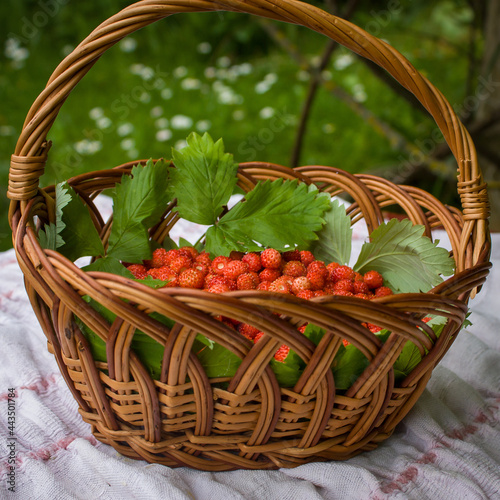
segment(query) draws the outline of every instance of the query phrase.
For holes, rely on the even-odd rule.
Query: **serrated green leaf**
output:
[[[318,239],[311,248],[311,250],[317,260],[322,260],[327,263],[334,262],[342,265],[349,263],[351,252],[351,244],[352,236],[351,219],[346,213],[344,205],[337,200],[331,200],[331,209],[324,214],[325,224],[322,229],[318,232]]]
[[[329,201],[323,196],[318,196],[316,191],[309,191],[307,186],[296,181],[278,179],[272,182],[268,180],[263,183],[259,182],[253,190],[248,193],[243,201],[237,204],[217,222],[217,231],[207,233],[207,249],[216,247],[210,240],[212,236],[216,236],[217,245],[222,247],[240,243],[237,249],[244,251],[254,251],[260,247],[255,242],[264,247],[271,247],[281,251],[287,250],[292,244],[304,248],[312,241],[317,239],[316,231],[319,231],[324,223],[323,215],[329,207]]]
[[[64,212],[62,211],[62,220],[64,225],[60,233],[63,243],[59,249],[60,253],[72,261],[85,256],[97,256],[104,255],[104,249],[102,241],[92,220],[88,210],[80,198],[68,184],[66,188]],[[69,201],[66,200],[69,196]]]
[[[167,164],[161,160],[155,164],[150,159],[145,166],[136,165],[131,172],[131,176],[124,175],[120,184],[115,187],[113,198],[114,216],[107,254],[119,260],[130,262],[139,262],[151,256],[151,244],[149,240],[148,229],[151,225],[158,221],[162,214],[168,201],[167,194],[168,181],[167,176]]]
[[[202,137],[193,132],[187,139],[187,146],[179,151],[173,149],[173,159],[175,166],[171,171],[171,192],[173,197],[177,198],[177,211],[182,218],[203,225],[211,225],[215,223],[232,194],[237,182],[237,172],[238,164],[234,162],[232,154],[224,153],[224,146],[221,138],[215,143],[207,132]]]
[[[437,247],[429,238],[423,236],[424,227],[420,225],[413,225],[411,221],[393,219],[386,224],[380,225],[371,235],[372,241],[363,245],[354,270],[361,273],[374,270],[382,274],[386,283],[395,292],[427,292],[443,280],[442,275],[448,276],[454,272],[454,262],[446,249]]]
[[[351,344],[338,351],[333,361],[332,366],[335,383],[336,388],[340,390],[346,390],[355,382],[369,364],[368,358],[356,347]]]
[[[218,225],[209,227],[205,235],[206,239],[206,246],[205,248],[212,258],[221,255],[228,256],[233,251],[249,252],[262,250],[262,248],[243,233],[239,234],[239,238],[236,238],[231,231],[226,231]]]
[[[167,250],[176,249],[180,248],[179,247],[175,242],[173,239],[168,236],[163,240],[162,247],[165,248]]]
[[[280,387],[293,387],[298,381],[304,369],[300,367],[298,363],[289,360],[288,358],[294,358],[290,355],[292,352],[291,350],[290,353],[287,357],[284,362],[280,362],[272,358],[270,362],[271,369],[272,369],[276,377],[278,383]]]
[[[65,224],[63,220],[63,210],[71,200],[71,196],[68,192],[69,187],[66,181],[57,184],[55,188],[55,217],[56,221],[55,223],[45,224],[44,229],[40,231],[39,235],[40,243],[43,248],[55,250],[60,247],[65,243],[61,235],[61,233],[65,227]]]
[[[196,340],[193,347],[202,366],[208,378],[229,377],[234,376],[242,360],[237,356],[226,348],[217,343],[214,342],[212,346],[205,345],[198,340],[199,344],[201,344],[201,348],[196,346]]]

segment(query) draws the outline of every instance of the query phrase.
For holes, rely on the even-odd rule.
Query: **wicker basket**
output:
[[[11,162],[8,195],[12,201],[9,214],[18,261],[23,272],[30,301],[66,381],[96,437],[127,456],[173,467],[183,466],[212,471],[292,467],[313,461],[340,460],[374,448],[388,437],[421,395],[433,369],[453,342],[465,318],[469,297],[481,287],[489,271],[488,197],[471,138],[442,94],[391,46],[351,24],[310,5],[293,0],[143,0],[129,6],[103,23],[60,64],[30,110]],[[183,288],[153,289],[118,276],[99,272],[83,272],[59,253],[40,248],[36,228],[51,216],[53,188],[40,189],[38,183],[48,156],[47,135],[65,99],[101,55],[122,38],[140,28],[175,13],[217,10],[236,11],[302,25],[324,34],[381,66],[417,97],[437,122],[458,163],[458,185],[463,211],[446,207],[428,193],[412,187],[395,185],[374,176],[349,174],[334,168],[314,166],[291,169],[268,163],[246,163],[239,166],[239,186],[249,192],[260,179],[293,178],[316,184],[333,195],[347,192],[355,201],[347,210],[353,223],[363,218],[371,231],[381,223],[383,207],[399,205],[413,222],[424,225],[429,238],[433,227],[443,227],[448,234],[456,264],[455,275],[426,294],[400,294],[368,301],[352,297],[327,296],[308,301],[269,292],[241,291],[218,295]],[[236,375],[229,379],[209,379],[191,348],[196,333],[202,333],[243,359]],[[85,200],[104,241],[108,238],[111,220],[105,223],[92,200],[131,170],[131,163],[113,169],[79,176],[68,181]],[[368,357],[370,364],[348,391],[336,391],[330,365],[343,339],[348,339]],[[294,388],[280,388],[268,362],[280,344],[287,344],[308,364]],[[165,346],[160,380],[153,380],[129,345],[137,328]],[[424,354],[421,362],[401,383],[395,384],[393,364],[407,341],[412,340]],[[86,338],[75,324],[75,314],[106,341],[107,363],[94,361]],[[253,324],[267,334],[255,346],[213,316],[222,315]],[[169,205],[163,218],[151,231],[151,237],[161,243],[179,218]],[[309,321],[327,330],[318,347],[297,331],[297,326]],[[438,340],[421,320],[432,312],[449,318]],[[111,325],[81,298],[87,294],[118,316]],[[393,332],[384,344],[360,324],[367,320]],[[171,329],[150,318],[153,311],[176,321]]]

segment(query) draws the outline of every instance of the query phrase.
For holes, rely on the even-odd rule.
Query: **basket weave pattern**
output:
[[[289,0],[159,1],[141,0],[104,22],[57,67],[46,88],[31,107],[12,159],[9,182],[10,217],[17,256],[25,277],[27,293],[63,375],[79,406],[82,418],[91,425],[96,437],[128,456],[174,467],[184,466],[213,471],[247,468],[253,469],[291,467],[312,461],[347,458],[374,447],[389,436],[423,391],[434,367],[450,347],[466,316],[468,298],[485,280],[489,269],[488,198],[471,139],[444,97],[393,48],[351,24],[307,4]],[[443,227],[447,232],[457,266],[455,275],[426,294],[400,294],[368,301],[352,297],[326,296],[307,301],[270,292],[240,291],[217,295],[198,290],[176,288],[152,289],[122,277],[100,272],[84,272],[57,252],[40,248],[36,230],[53,218],[54,188],[39,189],[38,183],[48,157],[47,135],[67,95],[106,50],[131,32],[174,13],[221,10],[242,12],[303,25],[326,35],[380,65],[417,96],[434,118],[458,162],[458,187],[463,211],[447,207],[421,189],[395,185],[371,175],[353,175],[331,167],[307,166],[292,170],[278,165],[254,162],[239,165],[239,186],[248,193],[262,179],[288,178],[315,184],[332,195],[347,193],[354,201],[347,210],[353,224],[363,218],[370,232],[383,221],[382,209],[398,205],[414,223],[424,225],[429,238],[434,227]],[[68,182],[85,201],[105,244],[113,221],[104,221],[92,200],[131,171],[131,162],[112,169],[74,177]],[[209,380],[191,347],[198,332],[215,341],[243,360],[234,377]],[[364,353],[371,363],[347,391],[337,392],[330,366],[344,338]],[[280,388],[268,363],[280,344],[287,344],[308,364],[294,388]],[[165,347],[159,380],[153,380],[130,346],[136,329],[142,331]],[[396,387],[392,366],[408,339],[424,354],[421,363]],[[86,338],[75,323],[75,315],[106,342],[107,363],[94,361]],[[218,314],[251,324],[266,333],[260,342],[255,345],[215,318]],[[161,243],[178,220],[174,202],[167,206],[162,220],[150,230],[151,238]],[[298,332],[296,328],[309,322],[327,330],[318,347]],[[449,319],[439,339],[422,319],[433,313]],[[81,298],[86,294],[118,316],[111,325]],[[385,344],[361,324],[370,321],[392,332]],[[177,322],[171,329],[150,317],[154,311]]]

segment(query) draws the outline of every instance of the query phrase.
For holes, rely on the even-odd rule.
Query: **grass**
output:
[[[192,130],[209,132],[214,138],[223,137],[227,151],[234,153],[236,161],[262,160],[288,165],[301,109],[307,90],[307,75],[267,37],[258,22],[245,15],[211,13],[175,16],[137,32],[110,49],[78,85],[66,101],[48,136],[53,145],[41,185],[45,186],[84,172],[109,168],[138,158],[169,157],[172,146],[179,147]],[[1,56],[0,99],[4,104],[0,112],[0,250],[11,247],[6,217],[8,202],[5,197],[10,155],[13,151],[27,111],[62,58],[101,21],[127,3],[115,0],[93,2],[59,5],[57,12],[31,37],[26,37],[27,27],[36,20],[41,8],[39,2],[11,0],[0,6],[0,28],[4,50]],[[452,2],[447,1],[435,5],[415,6],[397,16],[385,27],[384,35],[438,86],[452,103],[461,103],[463,88],[455,83],[465,80],[467,65],[463,47],[467,40],[466,9],[445,16]],[[346,104],[322,88],[312,109],[301,163],[334,165],[354,173],[398,166],[405,157],[369,124],[354,114]],[[338,50],[325,75],[333,85],[339,85],[409,140],[426,140],[434,128],[433,122],[396,96],[359,61],[344,50]],[[325,42],[322,36],[294,26],[280,25],[286,34],[310,59],[319,54]],[[447,40],[421,40],[417,33],[423,28],[431,34],[446,29]],[[21,38],[16,58],[8,55],[7,47],[16,37]],[[360,13],[355,20],[360,26],[367,26],[373,15]],[[443,64],[451,70],[443,73]]]

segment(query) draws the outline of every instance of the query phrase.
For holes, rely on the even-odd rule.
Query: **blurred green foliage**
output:
[[[170,157],[171,147],[180,143],[193,130],[202,132],[208,129],[213,138],[223,137],[227,151],[234,153],[236,161],[262,160],[288,165],[309,77],[269,36],[257,18],[231,12],[176,15],[136,32],[109,50],[73,91],[62,108],[48,137],[54,143],[41,185],[47,185],[87,171],[105,169],[139,158]],[[5,196],[10,157],[30,106],[44,87],[56,65],[97,25],[130,2],[110,0],[78,2],[74,0],[3,0],[0,5],[0,100],[2,104],[0,112],[0,250],[11,247],[6,214],[8,202]],[[458,105],[464,98],[468,67],[467,54],[471,13],[464,0],[397,2],[393,1],[361,2],[352,21],[388,41],[399,50],[443,92],[450,102]],[[333,165],[352,172],[398,168],[406,157],[370,124],[352,112],[348,105],[321,88],[314,103],[305,138],[301,163]],[[434,123],[417,109],[396,95],[357,58],[342,48],[337,50],[323,75],[330,86],[338,85],[362,106],[393,127],[409,141],[426,140],[435,128]],[[280,24],[283,35],[314,64],[326,43],[324,37],[297,26]],[[442,192],[439,184],[434,183],[435,193],[446,201],[453,200],[453,193]]]

